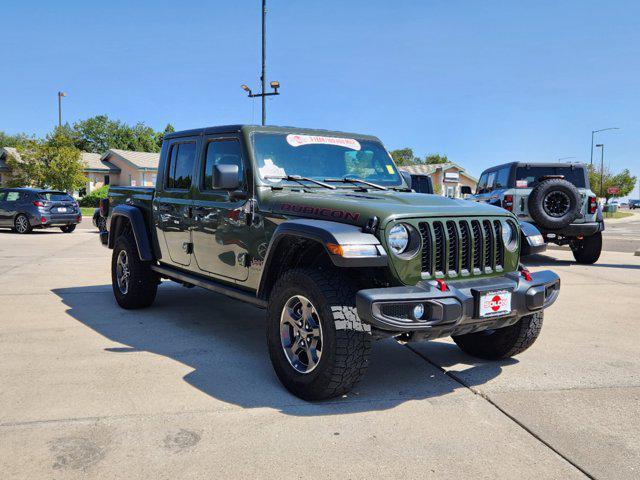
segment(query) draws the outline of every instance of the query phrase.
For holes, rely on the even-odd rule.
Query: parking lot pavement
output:
[[[264,312],[199,289],[185,289],[169,282],[162,284],[155,306],[143,311],[125,311],[114,305],[109,278],[109,252],[98,244],[96,231],[85,227],[71,234],[37,232],[26,237],[0,232],[0,366],[0,469],[3,478],[282,478],[352,478],[391,477],[416,478],[637,478],[640,461],[640,368],[638,327],[640,258],[625,253],[605,253],[597,266],[586,267],[567,262],[571,254],[557,250],[532,259],[532,269],[551,268],[561,273],[563,289],[557,304],[548,312],[541,338],[531,349],[513,360],[492,363],[475,360],[447,341],[401,346],[389,340],[375,344],[370,371],[352,394],[330,402],[306,403],[290,395],[279,385],[270,365],[264,337]]]
[[[636,210],[626,210],[634,215],[633,216],[615,220],[605,219],[605,230],[603,233],[603,245],[604,249],[609,251],[630,252],[632,253],[640,249],[640,213]]]

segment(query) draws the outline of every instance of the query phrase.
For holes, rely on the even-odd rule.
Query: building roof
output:
[[[6,156],[12,156],[19,161],[22,159],[19,153],[16,148],[12,147],[0,147],[0,170],[5,171],[10,170],[6,162]]]
[[[477,179],[466,172],[464,168],[457,164],[453,162],[447,162],[449,163],[435,164],[422,164],[403,166],[399,167],[400,170],[406,171],[411,174],[415,174],[430,175],[438,171],[444,171],[449,169],[454,168],[458,169],[460,173],[465,175],[468,178],[477,183]]]
[[[107,161],[103,161],[100,154],[93,153],[87,152],[81,152],[81,158],[82,162],[86,165],[86,170],[93,171],[115,172],[119,172],[121,170],[111,163]]]
[[[110,160],[114,158],[120,159],[139,169],[146,170],[157,170],[159,161],[159,153],[143,152],[131,151],[116,149],[110,149],[101,156],[100,160],[103,162]]]

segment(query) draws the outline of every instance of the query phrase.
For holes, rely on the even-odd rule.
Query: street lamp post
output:
[[[595,147],[597,148],[601,148],[601,161],[600,182],[600,196],[602,197],[606,196],[604,195],[603,186],[604,166],[603,157],[604,159],[604,144],[596,144]]]
[[[61,101],[62,97],[66,97],[67,95],[65,92],[59,91],[57,95],[58,97],[58,126],[61,128],[62,124]]]
[[[262,115],[262,125],[266,125],[266,96],[279,95],[279,91],[278,90],[280,86],[279,82],[275,81],[270,81],[270,86],[274,91],[269,93],[265,92],[266,74],[266,0],[262,0],[262,63],[260,81],[261,79],[261,93],[257,94],[252,93],[251,89],[245,84],[241,85],[241,88],[247,92],[249,98],[261,97]]]
[[[596,133],[609,130],[617,130],[620,128],[616,127],[609,127],[604,129],[594,130],[592,131],[591,142],[591,153],[590,151],[591,157],[590,162],[590,166],[593,167],[593,155],[594,141],[594,137],[595,133]]]

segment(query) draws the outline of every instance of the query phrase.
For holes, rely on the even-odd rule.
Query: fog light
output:
[[[425,309],[423,304],[417,304],[413,309],[413,315],[415,319],[420,319],[424,315]]]

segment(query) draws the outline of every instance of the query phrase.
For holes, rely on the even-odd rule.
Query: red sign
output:
[[[611,195],[618,195],[620,192],[620,188],[618,187],[611,187],[607,188],[607,193]]]

